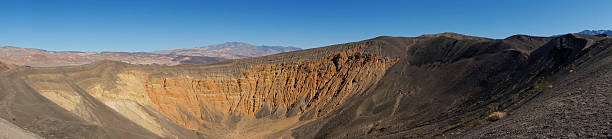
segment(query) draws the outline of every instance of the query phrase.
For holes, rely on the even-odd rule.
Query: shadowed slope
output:
[[[515,110],[510,112],[508,117],[474,131],[466,136],[484,138],[491,138],[508,137],[515,138],[538,137],[567,138],[608,138],[612,137],[612,103],[612,61],[612,49],[609,48],[612,43],[612,38],[608,37],[604,39],[591,37],[596,41],[589,47],[583,49],[581,56],[567,57],[573,59],[572,64],[545,78],[540,82],[534,86],[536,91],[539,91],[539,95]],[[551,51],[558,51],[559,48],[569,48],[566,46],[553,48]]]
[[[304,138],[332,138],[339,137],[343,138],[366,137],[399,137],[456,136],[490,122],[485,120],[490,113],[497,111],[511,111],[527,102],[541,92],[542,82],[561,71],[566,71],[574,65],[577,59],[593,60],[588,58],[595,55],[609,58],[609,54],[599,53],[612,45],[604,38],[576,35],[566,35],[555,38],[546,38],[523,36],[515,36],[502,40],[493,40],[469,37],[457,37],[453,34],[439,34],[430,39],[415,40],[391,38],[377,38],[384,44],[385,50],[393,50],[387,54],[405,53],[394,66],[389,69],[379,83],[365,92],[346,100],[346,104],[340,109],[295,130],[293,136]],[[426,38],[431,36],[424,36],[420,38]]]
[[[483,127],[498,124],[485,119],[492,112],[508,112],[510,117],[515,117],[512,112],[521,108],[543,93],[549,82],[564,77],[568,80],[574,79],[570,70],[589,69],[587,65],[579,68],[580,63],[605,63],[611,43],[609,37],[601,37],[570,34],[553,38],[517,35],[502,39],[490,39],[449,33],[414,37],[379,37],[363,41],[252,58],[231,60],[201,65],[155,66],[134,65],[118,62],[104,61],[82,66],[47,68],[23,68],[0,73],[2,104],[2,118],[21,117],[12,123],[45,137],[87,137],[98,136],[109,138],[133,137],[140,138],[246,138],[276,138],[285,137],[308,138],[434,137],[447,136],[474,136],[468,132],[496,135],[496,131],[483,130]],[[602,86],[605,91],[610,87]]]

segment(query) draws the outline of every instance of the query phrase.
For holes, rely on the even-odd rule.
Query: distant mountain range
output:
[[[152,64],[167,65],[190,64],[199,64],[223,60],[260,56],[268,55],[297,50],[301,49],[294,47],[272,46],[258,46],[246,43],[238,42],[229,42],[225,43],[189,49],[181,49],[163,50],[151,52],[89,52],[67,51],[50,51],[39,49],[13,47],[11,46],[0,47],[0,62],[9,63],[22,66],[45,67],[80,65],[102,60],[107,60],[120,61],[135,64]]]
[[[612,36],[612,30],[585,30],[577,33],[579,34],[594,35],[592,36],[596,35],[605,34],[609,36]]]
[[[203,56],[216,57],[230,59],[242,58],[251,57],[262,56],[284,52],[299,50],[302,49],[294,47],[274,46],[266,46],[264,45],[258,46],[246,43],[238,42],[228,42],[223,44],[211,45],[197,48],[187,49],[177,49],[156,51],[152,53],[161,54],[181,55],[188,56]]]

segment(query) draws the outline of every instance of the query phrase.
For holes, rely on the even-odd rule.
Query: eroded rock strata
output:
[[[146,90],[153,103],[157,105],[166,116],[190,129],[196,129],[201,122],[190,120],[186,117],[206,117],[201,113],[201,109],[205,105],[211,106],[227,115],[254,115],[264,106],[266,110],[261,112],[269,114],[272,110],[289,112],[286,114],[298,115],[310,109],[316,109],[316,115],[322,115],[336,108],[348,95],[362,91],[380,79],[387,68],[394,64],[397,60],[361,53],[356,48],[348,51],[329,55],[315,61],[301,61],[278,64],[255,65],[245,70],[241,70],[241,75],[236,77],[220,75],[207,76],[196,79],[188,77],[174,77],[154,79],[147,83]]]
[[[20,67],[0,72],[0,117],[16,126],[45,138],[391,138],[462,137],[466,138],[491,137],[594,137],[607,138],[609,134],[611,111],[606,100],[610,100],[610,79],[607,73],[611,72],[612,37],[571,34],[555,37],[512,36],[505,39],[490,39],[449,33],[409,37],[383,36],[363,41],[253,58],[241,59],[198,65],[159,66],[151,65],[135,65],[119,62],[105,61],[79,66],[44,68]],[[560,121],[581,119],[571,124]],[[500,113],[506,117],[489,118]],[[530,127],[526,131],[519,127]]]

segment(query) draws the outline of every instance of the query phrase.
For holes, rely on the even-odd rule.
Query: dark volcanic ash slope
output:
[[[481,137],[505,137],[493,135],[513,135],[530,137],[539,136],[549,136],[568,130],[575,130],[581,138],[587,135],[607,136],[610,131],[602,131],[602,127],[610,126],[610,110],[607,103],[597,104],[610,99],[610,80],[602,80],[596,88],[583,88],[596,95],[583,96],[597,101],[581,101],[586,106],[593,105],[599,106],[583,113],[579,108],[567,109],[562,105],[543,104],[549,111],[562,111],[579,119],[585,124],[570,126],[566,117],[558,121],[544,118],[548,115],[541,115],[531,122],[517,122],[515,126],[503,126],[505,120],[495,122],[491,125],[500,125],[506,130],[499,130],[481,126],[491,123],[486,120],[488,115],[494,112],[509,112],[512,118],[515,109],[527,107],[526,102],[541,104],[543,101],[534,101],[551,92],[549,86],[550,82],[559,82],[564,77],[571,81],[578,79],[568,75],[574,74],[583,67],[585,63],[593,63],[597,65],[596,74],[586,75],[582,77],[599,76],[610,71],[609,49],[612,38],[571,34],[553,38],[530,37],[517,35],[501,40],[494,40],[461,36],[453,34],[441,34],[434,38],[414,41],[409,39],[385,38],[377,39],[386,43],[389,56],[404,49],[404,56],[394,66],[389,69],[376,86],[347,100],[345,105],[336,112],[296,129],[293,135],[297,137],[340,137],[344,138],[363,137],[392,137],[461,136],[469,131],[478,130],[473,136],[481,136],[483,132],[491,135]],[[576,93],[577,96],[568,95],[557,98],[576,97],[586,95],[570,90],[581,85],[570,82],[562,84],[567,90],[559,89],[555,91],[566,91]],[[556,125],[565,125],[565,127],[546,128],[546,122]],[[497,133],[511,130],[526,130],[531,132]],[[522,128],[531,125],[538,128],[526,129]],[[516,119],[529,118],[517,115]],[[602,117],[591,118],[590,114]]]
[[[493,112],[512,111],[542,93],[547,83],[556,80],[559,72],[569,72],[581,64],[575,60],[609,63],[611,61],[600,61],[589,57],[609,57],[611,53],[605,53],[611,45],[610,38],[605,38],[570,34],[555,38],[544,38],[524,36],[513,36],[503,40],[494,40],[469,37],[453,34],[442,34],[431,36],[426,36],[419,40],[391,38],[382,38],[374,39],[383,42],[383,55],[402,57],[394,66],[389,69],[376,86],[347,100],[344,106],[337,111],[299,128],[292,134],[297,137],[393,137],[454,136],[461,135],[470,130],[477,130],[489,122],[485,118]],[[595,126],[583,130],[592,134],[604,135],[604,132],[588,132],[599,128]],[[604,94],[611,89],[604,85],[599,91]],[[598,119],[587,119],[594,123]],[[603,72],[611,69],[602,68]],[[599,111],[604,115],[607,111]],[[605,81],[601,84],[611,84]],[[571,111],[577,114],[581,111]],[[607,96],[600,96],[605,100]],[[603,126],[610,126],[604,122]],[[539,133],[547,133],[543,130]]]
[[[604,137],[610,134],[604,127],[610,127],[610,85],[609,78],[612,38],[574,34],[570,34],[557,37],[537,37],[517,35],[503,39],[490,39],[449,33],[414,37],[378,37],[370,40],[259,57],[226,61],[200,65],[156,66],[135,65],[106,61],[81,66],[48,68],[21,68],[0,73],[0,118],[10,119],[13,124],[46,138],[89,138],[93,137],[110,138],[277,138],[285,137],[304,138],[342,138],[455,137],[503,137],[507,136],[528,137],[562,137],[558,133],[568,130],[576,131],[570,137]],[[508,116],[499,120],[487,118],[491,113],[505,112]],[[582,124],[568,124],[570,120],[578,119]]]
[[[590,52],[584,52],[581,57],[576,57],[570,66],[545,79],[542,85],[546,85],[547,87],[539,89],[539,96],[521,106],[521,107],[511,112],[509,116],[495,123],[483,127],[470,133],[469,136],[473,136],[481,138],[493,138],[508,137],[515,138],[538,137],[567,138],[612,138],[612,50],[609,49],[612,39],[609,37],[598,41],[588,48]]]

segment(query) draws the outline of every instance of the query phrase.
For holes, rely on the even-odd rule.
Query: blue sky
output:
[[[445,32],[454,32],[471,35],[495,38],[503,38],[515,34],[524,34],[544,36],[580,31],[586,29],[612,29],[612,1],[608,0],[451,0],[394,1],[374,0],[369,1],[349,0],[331,0],[319,1],[315,0],[243,1],[220,0],[214,1],[147,0],[139,1],[113,0],[42,0],[38,1],[22,0],[0,0],[0,46],[12,46],[53,50],[96,51],[149,51],[176,48],[190,48],[232,41],[246,42],[261,45],[278,45],[310,48],[367,39],[382,35],[393,36],[414,36]]]

